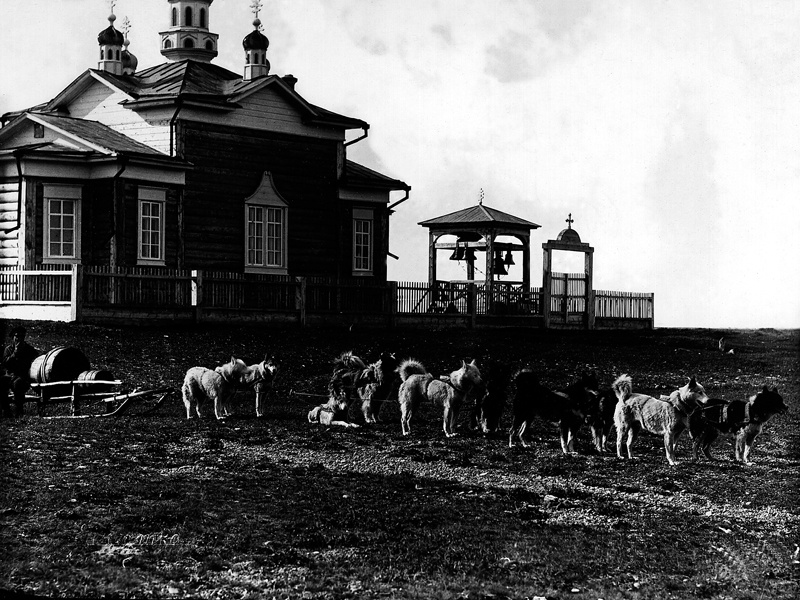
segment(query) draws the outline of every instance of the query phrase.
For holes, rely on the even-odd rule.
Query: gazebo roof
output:
[[[425,227],[439,229],[445,229],[484,226],[500,226],[507,228],[526,230],[539,228],[540,225],[481,204],[417,223]]]

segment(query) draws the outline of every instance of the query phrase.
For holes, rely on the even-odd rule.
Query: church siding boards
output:
[[[337,183],[336,170],[337,142],[269,132],[263,132],[188,121],[181,123],[182,156],[195,167],[188,173],[184,197],[187,266],[210,264],[217,269],[243,271],[244,245],[244,201],[258,186],[265,170],[271,172],[277,189],[288,202],[288,266],[290,272],[335,275],[338,231],[331,224],[337,222]],[[231,244],[231,240],[242,240],[237,244]]]

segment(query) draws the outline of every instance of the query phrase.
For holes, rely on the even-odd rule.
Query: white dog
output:
[[[237,385],[244,383],[253,383],[257,374],[241,360],[232,357],[230,362],[217,367],[213,370],[203,367],[192,367],[187,372],[182,387],[183,400],[187,413],[187,420],[192,418],[192,408],[196,412],[198,417],[203,417],[206,401],[213,402],[214,412],[217,419],[222,419],[230,415],[230,409],[229,402],[235,392]]]
[[[680,435],[688,426],[688,415],[675,407],[669,400],[663,400],[642,394],[632,393],[632,379],[627,375],[622,375],[611,385],[618,400],[614,415],[614,420],[617,431],[617,456],[623,458],[622,451],[623,443],[626,443],[628,459],[633,459],[631,447],[640,428],[663,436],[666,457],[670,465],[676,464],[675,455],[675,446]]]
[[[436,380],[417,360],[409,359],[401,363],[399,371],[402,382],[398,395],[401,411],[401,424],[403,435],[409,435],[411,431],[410,423],[414,411],[422,399],[428,399],[443,406],[443,429],[447,437],[454,437],[459,410],[466,398],[478,392],[483,393],[485,388],[479,369],[474,360],[468,364],[463,360],[461,368]]]

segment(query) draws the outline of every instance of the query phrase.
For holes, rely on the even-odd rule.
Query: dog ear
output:
[[[689,380],[689,385],[691,386],[696,385],[696,375],[692,375]]]
[[[477,364],[476,359],[473,359],[470,364],[477,367]]]

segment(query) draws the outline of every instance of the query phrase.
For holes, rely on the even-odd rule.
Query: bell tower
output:
[[[210,9],[213,0],[168,0],[170,11],[169,18],[170,28],[161,32],[161,52],[169,61],[178,61],[186,59],[190,59],[202,62],[209,62],[218,55],[218,34],[209,31]]]

